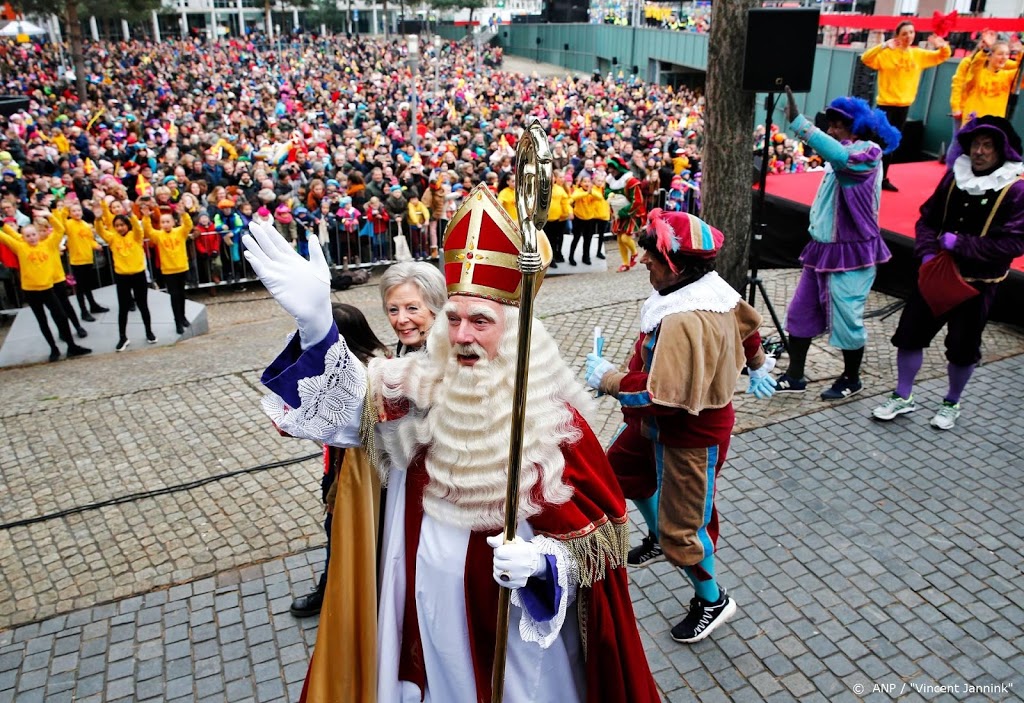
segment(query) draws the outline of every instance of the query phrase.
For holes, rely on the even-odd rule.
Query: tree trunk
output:
[[[466,32],[467,36],[471,36],[473,33],[473,16],[475,11],[475,7],[470,7],[468,21],[466,27]]]
[[[77,2],[73,0],[68,0],[65,5],[66,14],[65,19],[67,27],[72,62],[76,79],[76,90],[81,105],[88,99],[83,46],[83,40],[81,24],[78,12]]]
[[[265,26],[265,32],[268,42],[273,42],[275,35],[272,18],[272,0],[264,0]]]
[[[731,0],[712,4],[711,32],[709,37],[702,198],[702,218],[725,234],[725,243],[717,258],[717,269],[720,275],[736,289],[741,291],[747,272],[747,258],[751,227],[752,194],[751,181],[753,142],[754,94],[742,91],[743,60],[747,20],[747,9],[761,4],[755,0]]]

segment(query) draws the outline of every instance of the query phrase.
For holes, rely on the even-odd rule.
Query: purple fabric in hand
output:
[[[956,245],[957,239],[957,234],[946,232],[939,237],[939,243],[941,247],[946,250],[952,251]]]
[[[927,254],[922,257],[922,265],[926,264],[930,261],[935,258],[936,254]]]

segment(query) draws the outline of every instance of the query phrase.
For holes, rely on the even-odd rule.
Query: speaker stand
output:
[[[765,126],[765,134],[759,178],[759,188],[757,202],[757,214],[752,227],[752,234],[748,253],[749,267],[744,286],[744,295],[751,306],[755,305],[757,291],[761,294],[763,301],[778,332],[782,346],[788,353],[788,340],[779,317],[758,274],[760,249],[766,227],[764,220],[765,196],[770,145],[772,120],[775,104],[775,94],[769,91],[765,100],[766,117]]]

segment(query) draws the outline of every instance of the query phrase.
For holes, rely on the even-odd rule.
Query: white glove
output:
[[[540,576],[546,573],[547,565],[546,560],[535,545],[517,536],[512,542],[504,543],[504,535],[500,534],[486,538],[488,545],[494,549],[493,564],[493,577],[499,585],[511,589],[524,587],[530,577]]]
[[[777,361],[774,356],[766,356],[761,368],[755,370],[748,367],[748,374],[752,380],[760,380],[760,379],[768,376],[771,371],[775,368]]]
[[[246,248],[244,255],[263,284],[279,304],[296,320],[302,348],[307,350],[322,340],[328,333],[333,323],[330,294],[331,274],[316,236],[309,236],[309,261],[298,254],[270,223],[262,224],[254,221],[249,224],[250,234],[244,235],[242,240]]]

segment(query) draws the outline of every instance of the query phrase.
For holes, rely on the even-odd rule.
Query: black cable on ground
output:
[[[250,474],[295,464],[322,456],[321,452],[318,452],[299,457],[237,470],[202,478],[183,484],[123,496],[72,508],[44,515],[13,521],[8,523],[0,524],[0,530],[7,530],[65,517],[70,515],[149,498],[157,497],[187,490],[228,478],[246,474]]]

